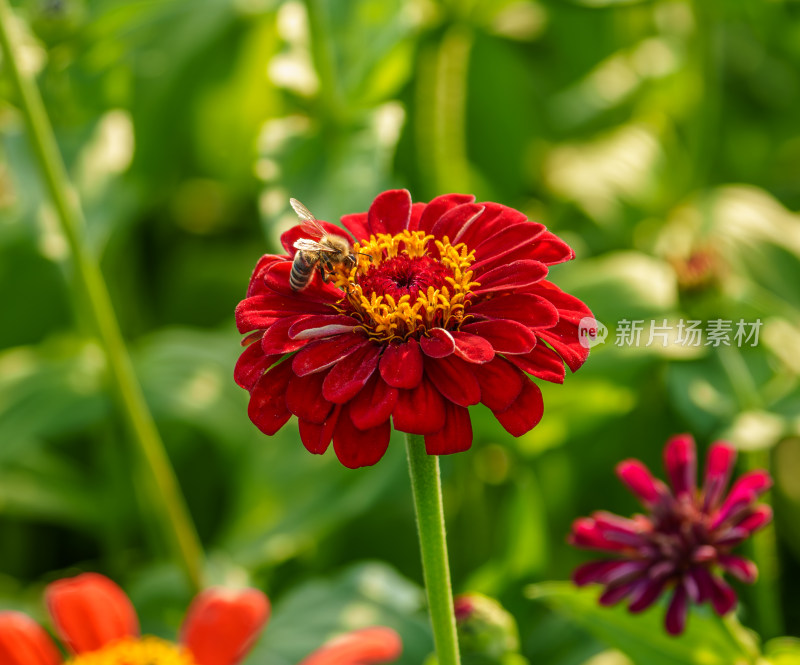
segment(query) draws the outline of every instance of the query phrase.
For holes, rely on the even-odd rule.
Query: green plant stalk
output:
[[[751,558],[756,562],[759,572],[759,579],[749,592],[757,611],[755,622],[759,633],[764,641],[783,635],[785,628],[780,596],[780,574],[777,541],[774,524],[771,523],[750,538],[748,545]],[[742,462],[747,471],[765,469],[772,473],[769,450],[746,451],[742,456]]]
[[[325,117],[335,126],[342,122],[342,109],[340,87],[335,65],[336,55],[328,27],[329,22],[327,18],[324,4],[319,0],[304,0],[308,19],[310,46],[311,55],[320,84],[319,98],[324,110]]]
[[[756,621],[760,634],[765,640],[783,634],[783,619],[780,596],[780,581],[776,534],[774,529],[774,525],[770,524],[750,539],[747,547],[759,570],[759,580],[749,594],[756,608]],[[763,401],[748,366],[737,349],[722,347],[719,351],[720,363],[736,393],[739,409],[743,411],[765,409]],[[747,471],[763,469],[772,474],[770,450],[771,442],[765,442],[765,447],[759,450],[745,451],[739,459]],[[769,502],[766,497],[762,501]]]
[[[152,481],[150,493],[152,507],[161,520],[164,536],[180,562],[191,585],[196,589],[201,587],[202,548],[151,414],[146,404],[116,318],[108,291],[98,264],[83,243],[82,232],[85,222],[79,199],[71,185],[39,91],[34,80],[21,71],[9,31],[13,16],[7,0],[0,0],[0,46],[3,56],[2,64],[18,93],[21,109],[29,129],[29,135],[41,174],[72,254],[80,296],[85,297],[94,331],[105,353],[110,375],[116,390],[123,413],[132,431],[143,461]]]
[[[474,36],[471,29],[467,25],[456,24],[448,28],[436,45],[429,46],[422,51],[418,68],[416,92],[416,150],[418,158],[418,167],[426,182],[433,183],[431,194],[436,195],[452,191],[470,191],[472,179],[467,151],[466,128],[466,115],[469,65]]]
[[[438,456],[427,454],[422,436],[406,434],[406,445],[419,539],[425,584],[437,656],[437,665],[459,665],[460,661],[447,550],[441,486]]]

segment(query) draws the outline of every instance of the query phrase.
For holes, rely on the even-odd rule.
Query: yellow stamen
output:
[[[362,244],[355,244],[358,261],[351,269],[337,272],[333,277],[334,283],[344,290],[346,302],[339,310],[354,316],[362,322],[362,327],[371,337],[384,340],[422,334],[434,327],[457,329],[464,320],[465,301],[470,293],[480,283],[472,281],[473,272],[469,268],[475,260],[475,254],[463,243],[452,245],[448,237],[438,240],[422,231],[405,231],[394,236],[386,234],[373,235]],[[365,294],[358,282],[359,276],[397,256],[404,255],[412,259],[427,256],[427,246],[433,240],[439,253],[438,261],[449,273],[445,278],[447,284],[437,288],[429,286],[426,291],[420,291],[415,299],[407,294],[396,300],[390,295]]]
[[[148,637],[139,638],[129,638],[114,642],[98,650],[78,655],[67,661],[65,665],[197,665],[189,652],[184,648],[155,637]]]

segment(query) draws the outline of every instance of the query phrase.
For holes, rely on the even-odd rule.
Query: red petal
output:
[[[416,434],[430,434],[438,432],[445,424],[445,401],[429,380],[423,379],[415,389],[398,391],[397,401],[392,413],[394,428],[400,431]]]
[[[519,260],[496,267],[481,274],[475,273],[473,279],[481,285],[472,291],[475,296],[493,292],[507,290],[516,290],[529,287],[541,281],[548,273],[548,268],[538,261],[528,260]]]
[[[559,312],[559,319],[563,321],[569,321],[573,323],[579,324],[581,320],[586,317],[593,317],[592,313],[588,306],[579,299],[565,292],[547,280],[544,280],[531,287],[528,292],[541,296],[553,304]]]
[[[349,214],[341,217],[341,224],[348,229],[356,240],[360,242],[369,238],[370,234],[368,223],[367,221],[368,213],[365,212],[361,213]]]
[[[386,347],[380,361],[380,373],[386,383],[392,387],[401,388],[413,388],[417,386],[422,378],[423,368],[422,355],[417,341],[409,338],[408,342],[392,344]]]
[[[323,396],[330,401],[336,403],[345,403],[357,395],[377,368],[381,348],[374,344],[367,344],[334,365],[323,382]]]
[[[412,204],[408,230],[413,231],[417,230],[419,226],[420,219],[423,212],[427,206],[427,204],[418,202]]]
[[[494,357],[494,350],[491,343],[487,340],[477,335],[466,332],[453,331],[451,334],[455,343],[455,355],[473,364],[482,364],[491,361]]]
[[[489,237],[512,225],[528,221],[526,215],[516,210],[494,202],[481,202],[480,205],[485,209],[477,222],[462,228],[453,240],[452,243],[466,243],[469,249],[473,249]]]
[[[711,600],[713,608],[718,615],[722,616],[733,610],[737,603],[737,597],[735,592],[726,582],[716,575],[711,574],[711,579],[713,586],[711,594]]]
[[[339,460],[344,466],[353,469],[372,465],[379,461],[388,447],[391,430],[389,420],[373,428],[361,430],[354,425],[349,414],[349,407],[345,406],[334,430],[333,439],[334,449]]]
[[[316,237],[312,237],[308,232],[303,229],[302,225],[297,225],[289,229],[282,234],[280,240],[283,247],[288,254],[293,257],[297,251],[294,245],[296,241],[303,238],[317,240],[320,238]],[[328,234],[338,235],[345,238],[351,243],[353,240],[344,229],[335,224],[320,220],[318,220]]]
[[[591,583],[602,583],[608,573],[627,561],[628,560],[599,560],[589,562],[580,566],[572,572],[572,580],[575,585],[581,587]]]
[[[352,632],[328,642],[300,663],[300,665],[376,665],[395,661],[402,654],[402,644],[399,636],[392,629],[381,627],[375,627]]]
[[[317,424],[324,423],[334,405],[323,397],[322,386],[326,375],[323,371],[301,377],[292,374],[286,392],[286,405],[289,411],[300,419]]]
[[[277,356],[266,356],[262,350],[260,342],[256,341],[245,348],[236,363],[234,373],[234,379],[237,384],[244,389],[251,390],[258,380],[263,374],[278,358]]]
[[[484,338],[490,343],[496,353],[523,354],[531,351],[536,345],[536,336],[528,327],[520,323],[506,319],[494,319],[483,321],[479,321],[462,326],[461,330]],[[559,359],[559,364],[564,366]]]
[[[398,389],[389,386],[378,373],[374,373],[369,381],[350,403],[350,418],[359,429],[366,430],[379,425],[389,418],[397,401]]]
[[[480,205],[472,203],[468,203],[454,207],[441,216],[432,227],[431,234],[438,239],[442,239],[445,237],[452,241],[460,231],[473,224],[480,224],[480,217],[484,211],[484,207]]]
[[[507,359],[522,370],[538,378],[555,383],[563,383],[565,375],[565,369],[563,360],[551,349],[544,344],[538,344],[533,350],[525,354],[517,355],[508,355]]]
[[[29,617],[21,613],[13,611],[0,611],[0,662],[4,665],[60,665],[61,657],[55,645],[45,630]]]
[[[660,597],[663,592],[667,582],[667,578],[663,577],[654,579],[647,579],[640,582],[638,587],[632,595],[630,604],[628,608],[631,613],[638,613],[647,609]]]
[[[724,442],[719,441],[712,444],[708,452],[703,490],[704,498],[704,505],[706,509],[715,508],[721,499],[730,479],[736,457],[736,450]]]
[[[767,505],[758,505],[752,512],[736,525],[738,530],[742,530],[748,535],[769,524],[772,519],[773,515],[771,507]]]
[[[471,422],[468,409],[446,402],[445,403],[446,420],[444,426],[438,433],[425,435],[426,452],[431,455],[451,454],[468,450],[471,446],[473,437]]]
[[[252,296],[240,302],[237,306],[235,314],[238,329],[240,333],[244,333],[269,327],[276,320],[291,314],[329,314],[331,310],[329,305],[320,302],[268,293],[270,294]]]
[[[644,506],[649,508],[658,503],[669,493],[663,484],[654,478],[648,468],[641,461],[634,459],[621,461],[616,468],[617,475],[620,479],[638,499],[642,502]]]
[[[504,359],[497,357],[489,363],[472,368],[481,387],[481,402],[494,411],[503,411],[509,408],[523,390],[523,374]]]
[[[267,621],[270,609],[267,598],[262,592],[255,589],[234,590],[219,588],[209,588],[196,596],[189,608],[181,633],[181,643],[187,647],[198,665],[235,665],[241,661],[251,649]]]
[[[303,420],[299,420],[299,431],[302,442],[308,451],[314,454],[323,454],[327,449],[332,439],[333,433],[338,421],[342,406],[336,405],[323,424],[316,424]]]
[[[285,360],[272,368],[262,376],[252,390],[248,407],[248,414],[252,422],[264,433],[268,435],[273,435],[289,420],[291,414],[286,405],[286,393],[289,382],[293,375],[290,360]]]
[[[589,349],[580,344],[578,334],[578,325],[563,321],[548,329],[537,331],[537,335],[551,346],[564,360],[573,373],[577,371],[589,356]]]
[[[259,259],[253,272],[249,284],[247,294],[248,297],[260,294],[269,291],[264,282],[264,276],[271,266],[276,262],[285,261],[288,257],[275,255],[264,255]]]
[[[370,343],[363,335],[346,333],[334,337],[313,342],[307,345],[292,358],[292,367],[296,374],[302,376],[327,369]]]
[[[598,600],[599,604],[606,607],[613,606],[633,593],[638,585],[636,581],[633,581],[608,587],[601,595]]]
[[[670,438],[664,449],[664,464],[670,479],[675,496],[687,495],[693,499],[696,491],[696,450],[693,438],[688,433]]]
[[[549,231],[546,231],[539,236],[534,244],[535,252],[535,258],[548,265],[556,264],[571,260],[575,257],[574,251],[562,240]]]
[[[559,319],[557,310],[549,301],[541,297],[530,294],[521,294],[513,293],[500,296],[474,304],[470,309],[470,314],[489,319],[507,319],[516,321],[528,327],[536,329],[549,329],[556,325]],[[574,338],[577,344],[577,327],[575,327]]]
[[[573,523],[569,538],[569,542],[573,545],[581,548],[615,552],[628,550],[631,545],[615,540],[610,540],[607,536],[598,526],[596,522],[593,518],[578,518]]]
[[[745,583],[752,584],[757,580],[758,572],[756,565],[751,561],[738,556],[726,554],[719,554],[719,564],[724,570],[739,580]]]
[[[265,355],[272,356],[279,356],[296,351],[309,343],[305,340],[292,340],[289,336],[289,331],[292,326],[308,317],[302,316],[298,317],[292,316],[280,319],[267,328],[262,336],[261,343],[262,350]]]
[[[305,287],[299,291],[294,290],[290,284],[290,275],[292,267],[292,262],[286,261],[271,266],[264,276],[264,281],[267,286],[278,295],[299,299],[305,302],[334,303],[342,299],[342,291],[333,284],[324,282],[319,278],[317,270],[313,272],[311,279]],[[331,310],[329,306],[326,311],[331,314]]]
[[[518,437],[534,428],[541,420],[543,413],[543,401],[541,391],[535,383],[526,377],[523,380],[523,387],[519,395],[506,410],[493,412],[500,424],[512,435]]]
[[[136,613],[130,601],[122,589],[107,577],[94,573],[86,573],[75,577],[58,580],[46,588],[45,597],[57,634],[73,653],[83,653],[97,650],[114,641],[138,635],[139,627]]]
[[[428,331],[428,336],[423,336],[420,340],[420,345],[423,352],[428,356],[432,358],[442,358],[450,355],[455,352],[455,341],[450,332],[441,328],[434,328]]]
[[[484,238],[475,248],[476,263],[472,270],[477,270],[478,266],[484,268],[488,265],[493,266],[508,262],[500,260],[513,253],[519,246],[530,246],[538,236],[545,232],[545,227],[537,223],[527,221],[506,226],[492,235]]]
[[[353,332],[358,325],[357,321],[351,317],[345,315],[333,314],[317,315],[307,316],[300,319],[290,328],[289,333],[290,339],[297,340],[301,340],[321,338],[344,333]]]
[[[418,228],[427,233],[431,233],[436,222],[449,210],[463,204],[472,203],[475,199],[473,195],[455,194],[449,194],[435,198],[429,202],[423,211],[419,221]]]
[[[375,234],[382,233],[393,235],[400,233],[408,227],[411,209],[411,196],[407,189],[388,190],[377,196],[370,207],[368,214],[368,223],[370,231]]]
[[[436,388],[446,399],[460,406],[466,406],[478,403],[481,397],[481,389],[469,363],[453,356],[445,358],[435,359],[425,358],[425,372]]]

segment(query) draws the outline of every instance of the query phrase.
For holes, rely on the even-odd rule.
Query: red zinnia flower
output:
[[[301,439],[308,450],[321,455],[332,441],[339,460],[351,469],[376,463],[388,447],[391,419],[396,430],[423,435],[428,454],[454,453],[471,447],[472,429],[467,407],[482,401],[508,432],[518,437],[538,424],[543,410],[541,391],[527,375],[562,383],[565,374],[564,361],[575,372],[589,355],[578,339],[578,322],[591,314],[586,306],[545,279],[549,266],[574,258],[570,246],[516,210],[494,203],[475,203],[472,196],[452,194],[414,205],[406,189],[379,194],[367,213],[347,215],[341,219],[355,241],[355,265],[335,266],[328,285],[316,274],[306,288],[297,292],[289,286],[296,241],[309,238],[309,231],[298,225],[285,233],[281,240],[287,254],[262,256],[252,276],[246,299],[237,306],[236,319],[247,345],[236,366],[235,380],[250,392],[249,417],[265,434],[274,435],[294,413],[298,418]],[[321,221],[327,233],[348,236],[343,228]]]
[[[73,578],[59,580],[47,587],[46,600],[56,631],[73,656],[65,665],[234,665],[242,660],[251,648],[268,618],[269,604],[263,593],[254,589],[233,590],[213,588],[201,592],[192,602],[183,625],[180,646],[154,637],[140,637],[137,615],[128,597],[113,581],[99,574],[87,573]],[[0,612],[0,662],[4,665],[59,665],[63,662],[60,653],[44,629],[26,615],[12,611]]]
[[[757,569],[751,561],[729,553],[733,548],[771,520],[771,509],[766,505],[756,505],[756,499],[772,485],[767,471],[752,471],[739,478],[725,496],[735,459],[735,450],[724,442],[715,442],[709,450],[704,483],[701,489],[696,488],[696,454],[694,440],[687,434],[669,439],[664,452],[664,462],[673,490],[654,477],[639,460],[627,460],[617,465],[617,474],[650,513],[628,519],[602,511],[575,521],[569,541],[578,547],[614,552],[616,559],[593,561],[578,568],[572,577],[579,586],[594,582],[606,585],[599,602],[611,606],[627,597],[631,613],[643,611],[671,587],[672,593],[665,620],[667,631],[675,636],[684,630],[689,601],[700,604],[709,601],[720,617],[733,609],[737,601],[736,594],[719,573],[725,572],[744,582],[753,583],[757,576]]]

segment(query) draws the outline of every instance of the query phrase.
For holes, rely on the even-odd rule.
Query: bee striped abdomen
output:
[[[319,258],[310,252],[302,251],[297,251],[293,260],[289,278],[290,287],[295,291],[299,291],[305,288],[311,280],[315,268],[318,262]]]

